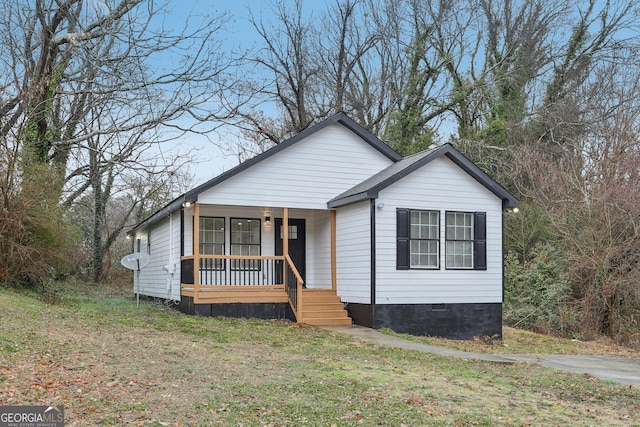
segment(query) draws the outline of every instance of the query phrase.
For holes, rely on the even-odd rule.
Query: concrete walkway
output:
[[[384,334],[376,330],[356,325],[347,326],[327,326],[326,329],[350,335],[356,338],[392,347],[431,353],[445,356],[501,363],[518,363],[523,362],[541,365],[545,367],[585,374],[589,374],[600,379],[629,385],[640,386],[640,362],[633,360],[618,357],[591,355],[573,355],[487,354],[466,352],[409,341],[401,338]]]

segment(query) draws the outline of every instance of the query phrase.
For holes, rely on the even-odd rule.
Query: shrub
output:
[[[531,261],[521,264],[516,255],[510,253],[505,260],[505,287],[504,320],[509,325],[547,332],[551,331],[558,332],[566,335],[575,332],[576,322],[573,310],[568,310],[570,299],[570,288],[559,251],[550,244],[540,244],[533,251]]]
[[[11,197],[3,197],[0,213],[0,282],[26,285],[36,288],[54,278],[70,273],[69,267],[73,261],[78,239],[77,229],[63,219],[63,211],[58,202],[55,173],[47,164],[25,166],[20,180],[15,180],[11,192],[3,192]]]

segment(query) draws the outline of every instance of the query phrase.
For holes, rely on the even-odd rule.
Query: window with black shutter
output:
[[[486,212],[446,212],[445,253],[445,265],[447,269],[465,269],[486,270]]]
[[[396,268],[400,270],[417,269],[440,269],[440,212],[432,210],[397,209]],[[447,211],[445,215],[445,251],[444,260],[446,269],[466,269],[487,270],[486,212],[465,212]]]
[[[438,269],[440,265],[440,211],[423,210],[397,209],[397,269]]]

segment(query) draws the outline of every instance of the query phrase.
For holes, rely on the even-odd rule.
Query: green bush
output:
[[[561,333],[565,335],[572,334],[576,329],[576,322],[573,310],[568,309],[570,288],[559,251],[550,244],[540,244],[532,251],[532,260],[522,265],[516,255],[511,253],[505,258],[505,288],[504,317],[505,323],[513,326],[531,329],[536,331]]]

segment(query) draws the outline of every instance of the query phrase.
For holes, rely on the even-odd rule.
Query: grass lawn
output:
[[[467,352],[495,354],[546,354],[569,355],[604,355],[624,357],[631,359],[640,360],[640,353],[629,348],[622,347],[603,337],[596,341],[583,341],[538,334],[528,331],[512,328],[504,326],[503,331],[503,340],[494,340],[484,337],[466,341],[452,340],[433,337],[422,337],[396,333],[388,329],[381,329],[383,333],[420,343],[444,347]]]
[[[356,425],[409,426],[432,425],[453,426],[640,425],[640,389],[526,364],[508,365],[455,359],[380,346],[316,327],[302,327],[290,322],[193,317],[184,315],[166,306],[145,302],[137,309],[134,300],[125,296],[99,295],[96,291],[64,289],[55,305],[27,293],[0,288],[0,405],[64,405],[66,426],[207,426],[347,426]]]

